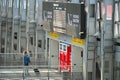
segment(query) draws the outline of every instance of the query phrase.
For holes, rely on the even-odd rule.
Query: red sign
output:
[[[59,56],[59,65],[60,71],[69,70],[67,71],[71,72],[71,45],[64,43],[60,43]]]

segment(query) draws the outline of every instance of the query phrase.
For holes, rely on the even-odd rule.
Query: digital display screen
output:
[[[65,27],[66,25],[66,11],[54,10],[54,11],[53,15],[54,13],[53,18],[53,25],[57,27]]]
[[[54,31],[60,32],[63,33],[65,32],[66,22],[66,11],[60,10],[54,10],[53,13],[53,27]]]

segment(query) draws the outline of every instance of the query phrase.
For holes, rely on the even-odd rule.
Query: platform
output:
[[[0,69],[0,80],[62,80],[62,74],[58,72],[58,70],[53,69],[47,70],[49,69],[37,69],[40,71],[36,73],[34,70],[35,69],[29,69],[29,75],[24,75],[24,71],[23,70],[25,69]]]

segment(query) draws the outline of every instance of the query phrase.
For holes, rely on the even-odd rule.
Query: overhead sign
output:
[[[58,39],[59,35],[57,33],[51,32],[50,31],[49,35],[51,38]]]
[[[55,31],[53,32],[68,34],[70,36],[74,36],[78,38],[84,39],[85,38],[86,30],[86,18],[85,5],[83,4],[68,3],[54,2],[43,2],[43,8],[42,15],[43,21],[49,21],[50,23],[51,30],[52,32]],[[83,34],[79,35],[79,32],[83,32]],[[74,34],[73,34],[69,32],[74,32]],[[69,27],[73,27],[74,28],[69,28]]]
[[[84,39],[74,38],[72,38],[72,43],[75,44],[79,45],[84,46],[85,42]]]

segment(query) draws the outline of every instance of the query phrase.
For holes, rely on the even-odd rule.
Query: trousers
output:
[[[29,69],[28,64],[25,64],[24,69],[24,71],[25,75],[29,73]]]

